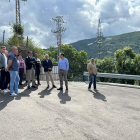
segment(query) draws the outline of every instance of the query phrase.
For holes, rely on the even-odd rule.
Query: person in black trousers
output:
[[[4,55],[6,48],[5,46],[2,46],[0,52],[0,62],[1,76],[1,92],[4,93],[5,93],[5,89],[4,85],[5,81],[5,59]]]
[[[10,90],[8,88],[8,84],[10,84],[10,74],[7,70],[7,72],[5,71],[5,81],[4,86],[5,92],[10,92]],[[7,58],[8,54],[8,52],[9,51],[5,50],[5,69],[7,68],[8,62]]]
[[[40,76],[41,62],[39,58],[38,59],[38,55],[39,54],[35,53],[36,66],[35,67],[35,74],[37,78],[38,85],[42,85],[40,83],[39,75]]]

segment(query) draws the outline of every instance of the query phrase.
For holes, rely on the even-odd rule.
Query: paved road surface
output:
[[[140,140],[140,87],[111,84],[97,84],[99,90],[96,94],[94,91],[87,91],[87,83],[77,82],[79,83],[73,82],[69,83],[69,92],[60,92],[55,89],[46,90],[46,82],[42,82],[37,90],[27,90],[26,87],[21,88],[22,94],[14,98],[7,95],[0,94],[0,140]],[[57,81],[56,86],[60,85]]]

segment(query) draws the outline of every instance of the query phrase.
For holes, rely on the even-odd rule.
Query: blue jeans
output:
[[[10,75],[10,93],[13,93],[15,91],[17,94],[18,92],[18,86],[20,78],[19,79],[18,71],[9,71]]]
[[[91,88],[92,83],[94,83],[94,89],[96,89],[96,75],[90,75],[89,78],[90,78],[89,87],[87,88]]]

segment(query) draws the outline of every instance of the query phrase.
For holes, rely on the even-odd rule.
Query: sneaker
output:
[[[14,92],[9,95],[11,96],[17,96],[17,94],[15,94]]]
[[[4,93],[4,90],[1,90],[1,93]]]
[[[19,92],[15,92],[17,95],[22,93],[18,91]]]
[[[5,93],[4,94],[8,92],[5,90],[1,90],[1,93]]]
[[[96,89],[94,89],[94,91],[99,91]]]
[[[88,90],[90,90],[92,89],[88,87]]]
[[[9,89],[5,89],[6,92],[10,92],[10,90]]]

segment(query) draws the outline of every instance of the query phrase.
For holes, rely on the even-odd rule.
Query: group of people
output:
[[[21,53],[18,53],[18,48],[14,46],[14,47],[11,48],[11,51],[8,55],[8,51],[7,51],[5,46],[2,46],[0,50],[0,72],[1,76],[0,80],[1,92],[4,93],[10,93],[10,96],[16,96],[21,93],[18,89],[18,85],[22,85],[24,73],[26,76],[26,81],[28,90],[29,89],[33,88],[37,88],[37,86],[41,85],[40,82],[39,78],[41,70],[41,66],[42,68],[43,66],[47,81],[47,89],[50,87],[49,82],[49,77],[50,79],[52,84],[52,88],[56,88],[56,86],[55,86],[52,74],[52,70],[53,66],[52,62],[49,58],[49,56],[47,53],[45,56],[45,60],[41,62],[39,58],[37,53],[35,53],[34,58],[31,50],[30,52],[29,50],[28,55],[25,59],[25,62],[24,60]],[[58,65],[58,70],[60,81],[60,88],[56,89],[59,90],[63,90],[63,79],[65,82],[66,90],[68,90],[68,84],[67,75],[69,68],[69,64],[68,59],[64,57],[64,53],[60,53],[60,59]],[[35,75],[37,78],[37,84],[35,80],[35,79]],[[32,82],[32,86],[30,86],[31,80]],[[9,90],[8,88],[9,86]]]
[[[49,58],[49,56],[47,53],[45,56],[45,60],[41,62],[39,58],[37,53],[35,53],[34,58],[32,51],[29,51],[27,56],[24,61],[21,53],[18,53],[18,48],[14,46],[14,47],[11,48],[11,51],[8,55],[8,51],[7,51],[5,46],[2,46],[0,52],[0,70],[1,78],[0,80],[1,92],[4,93],[10,92],[10,96],[16,96],[21,93],[20,92],[18,89],[18,85],[22,85],[24,73],[26,76],[26,81],[28,90],[29,89],[33,88],[37,88],[37,86],[41,85],[39,75],[40,77],[41,67],[45,68],[44,69],[44,71],[46,76],[47,82],[47,90],[50,86],[49,83],[49,79],[50,79],[52,84],[52,88],[56,88],[56,86],[55,86],[52,74],[52,70],[53,66],[52,62]],[[68,90],[68,84],[67,75],[69,68],[69,64],[68,59],[64,57],[64,53],[60,53],[60,58],[58,64],[58,72],[60,80],[60,88],[56,89],[59,90],[63,90],[63,79],[65,82],[66,90]],[[91,88],[92,83],[94,87],[94,90],[98,90],[96,88],[96,80],[97,70],[96,66],[94,62],[94,58],[92,58],[90,63],[87,65],[87,69],[89,73],[90,80],[88,88],[90,90]],[[35,81],[35,75],[37,78],[37,84]],[[30,86],[31,80],[32,82],[32,86]],[[8,86],[9,84],[9,88],[8,90]]]

